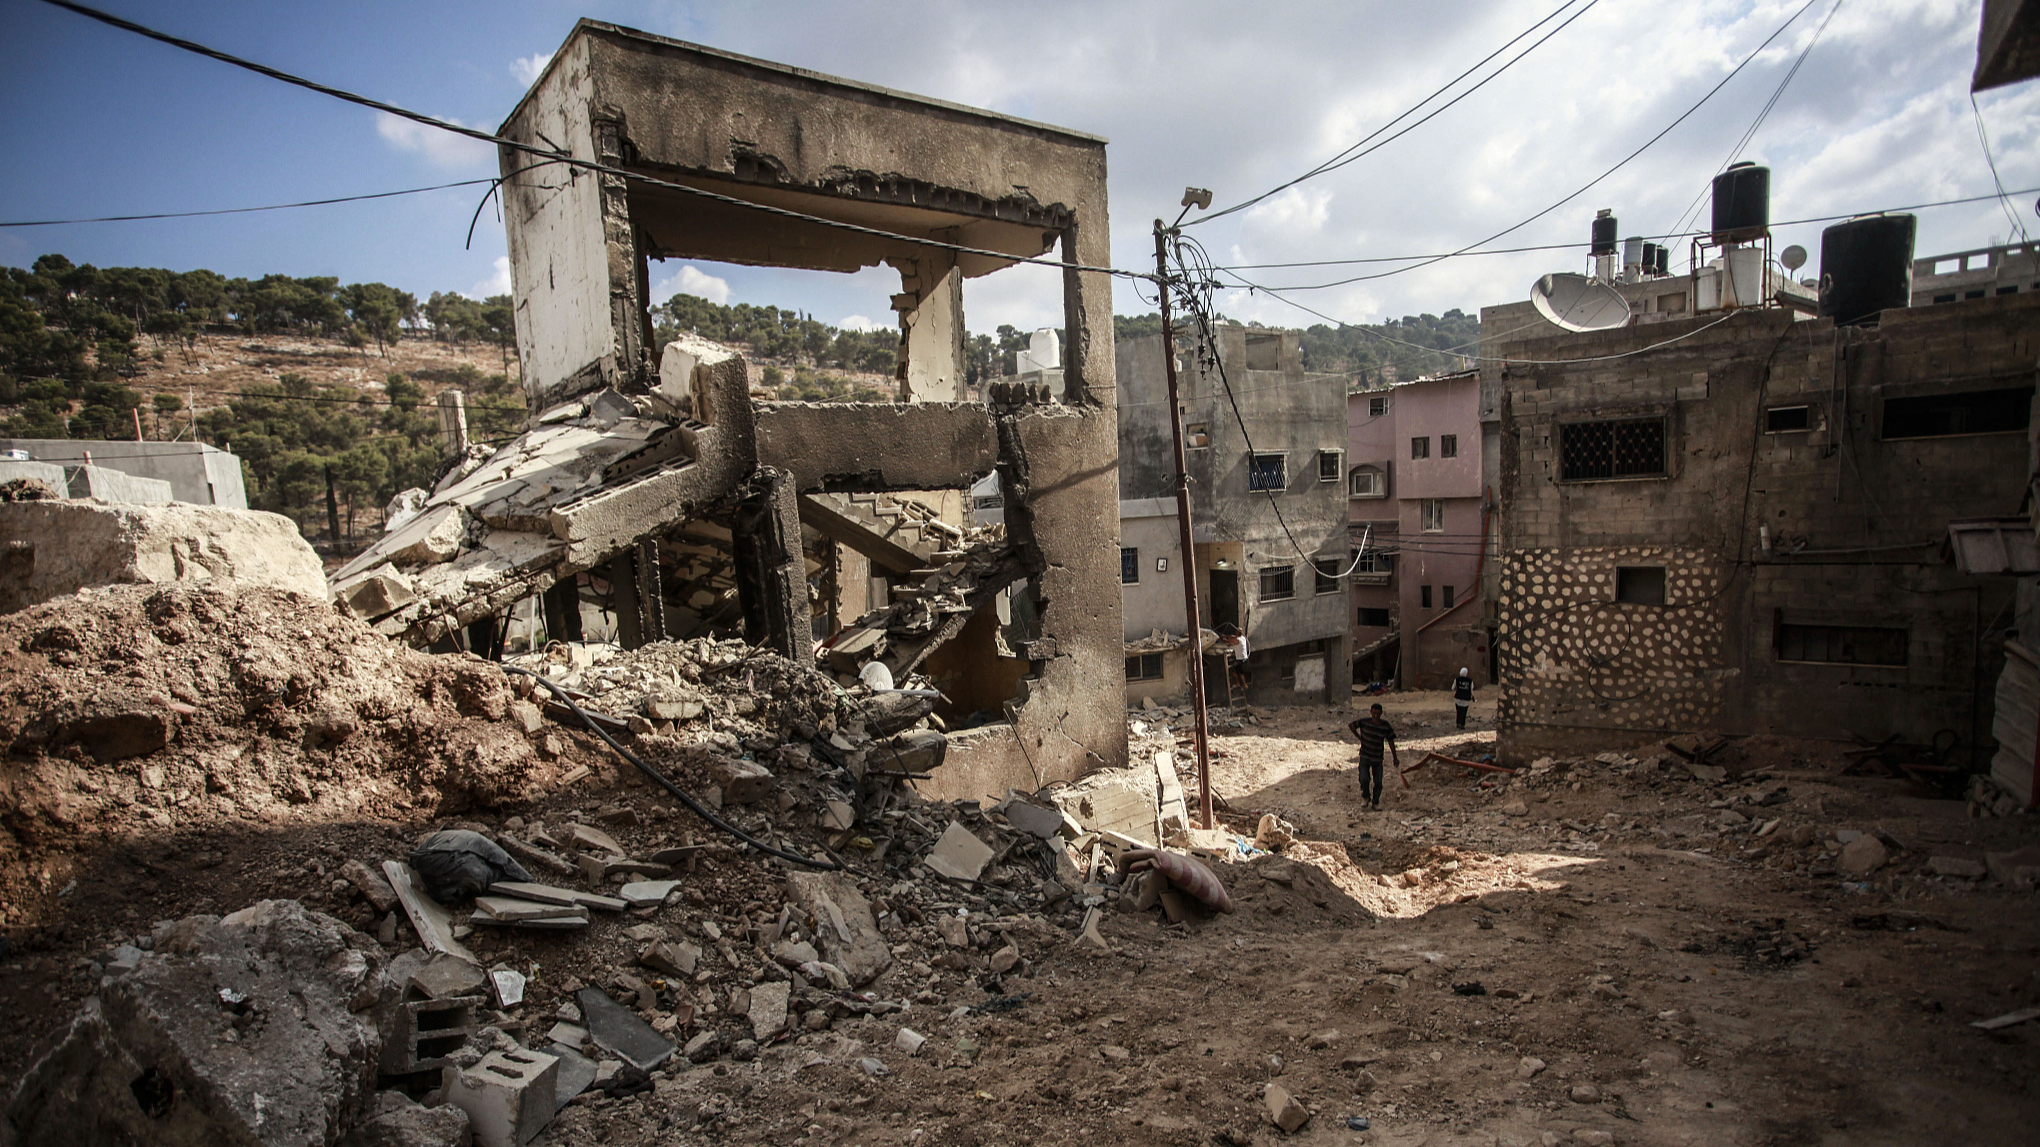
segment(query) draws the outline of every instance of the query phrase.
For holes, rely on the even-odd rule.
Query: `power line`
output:
[[[1717,175],[1736,161],[1780,99],[1839,10],[1844,0],[1835,0],[1834,5],[1750,125],[1743,133],[1717,171]],[[1702,191],[1682,214],[1672,230],[1676,233],[1686,227],[1688,218],[1693,216],[1708,193],[1709,188],[1703,187]]]
[[[1795,12],[1701,98],[1648,140],[1592,180],[1536,213],[1494,234],[1449,253],[1430,258],[1412,265],[1372,274],[1356,276],[1307,288],[1284,288],[1289,289],[1320,289],[1388,277],[1430,265],[1448,258],[1457,257],[1522,228],[1563,206],[1600,183],[1662,139],[1702,107],[1818,0],[1806,0],[1805,4]]]
[[[500,182],[493,177],[458,181],[422,187],[277,204],[234,208],[63,219],[0,222],[0,228],[14,228],[199,217],[270,211],[398,197],[454,188]]]
[[[897,233],[748,200],[590,160],[436,118],[298,76],[178,37],[69,0],[42,0],[75,14],[283,82],[462,136],[587,171],[642,183],[753,211],[893,241],[992,258],[1003,262],[1042,265],[1068,271],[1092,272],[1134,279],[1151,279],[1151,274],[1015,254]]]
[[[2022,219],[2013,210],[1999,174],[1981,112],[1973,93],[1969,97],[1979,139],[1991,171],[2000,201],[2007,217],[2019,234],[2022,242],[2031,242]]]
[[[1364,146],[1435,99],[1573,5],[1578,0],[1566,0],[1559,7],[1514,37],[1411,107],[1337,155],[1303,174],[1250,199],[1200,217],[1186,225],[1192,226],[1247,209],[1293,186],[1351,163],[1403,136],[1479,90],[1597,4],[1600,0],[1592,0],[1539,40],[1468,89],[1407,127],[1370,147]]]

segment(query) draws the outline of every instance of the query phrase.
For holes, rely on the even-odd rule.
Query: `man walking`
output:
[[[1383,718],[1383,706],[1377,703],[1370,707],[1370,716],[1356,719],[1349,724],[1349,730],[1360,740],[1359,774],[1364,802],[1372,809],[1379,810],[1384,774],[1383,750],[1385,745],[1400,768],[1399,756],[1393,727]]]
[[[1470,675],[1470,668],[1462,667],[1453,685],[1453,695],[1456,711],[1457,727],[1461,729],[1465,728],[1470,706],[1473,700],[1474,688]]]

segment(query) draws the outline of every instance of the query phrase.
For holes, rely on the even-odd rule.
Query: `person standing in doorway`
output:
[[[1371,706],[1369,716],[1357,719],[1349,724],[1349,729],[1360,742],[1359,775],[1364,802],[1372,809],[1379,810],[1384,774],[1384,747],[1393,755],[1396,765],[1401,767],[1393,726],[1383,718],[1383,706],[1377,703]]]
[[[1456,710],[1457,728],[1465,729],[1469,710],[1474,696],[1474,688],[1470,675],[1470,669],[1463,666],[1453,684],[1453,698]]]

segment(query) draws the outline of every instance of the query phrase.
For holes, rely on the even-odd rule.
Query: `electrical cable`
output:
[[[42,0],[42,2],[141,36],[283,82],[441,130],[591,172],[616,177],[770,215],[909,244],[993,258],[1004,262],[1043,265],[1067,271],[1091,272],[1136,279],[1152,278],[1152,274],[996,251],[903,234],[809,214],[657,178],[617,166],[579,158],[514,139],[432,117],[302,77],[187,40],[69,0]]]
[[[1727,157],[1716,171],[1717,176],[1737,160],[1776,105],[1841,7],[1844,0],[1836,1],[1813,35],[1752,122],[1735,144]],[[1711,190],[1711,180],[1679,218],[1671,230],[1674,235],[1687,227],[1688,218],[1694,216]]]
[[[847,866],[835,860],[816,860],[762,841],[727,821],[675,784],[671,780],[624,747],[605,730],[561,687],[538,673],[517,666],[501,665],[503,672],[529,677],[547,689],[612,749],[650,779],[662,787],[703,820],[754,849],[780,859],[808,867],[828,871],[845,871]]]
[[[1243,202],[1201,216],[1186,226],[1193,226],[1247,209],[1291,187],[1354,162],[1417,128],[1474,93],[1507,70],[1597,4],[1600,0],[1591,0],[1557,27],[1496,70],[1427,115],[1371,147],[1364,146],[1444,93],[1515,44],[1562,13],[1578,0],[1566,0],[1559,7],[1450,80],[1446,84],[1342,152],[1301,175]]]
[[[2023,221],[2013,209],[2000,177],[1980,108],[1973,92],[1969,97],[1980,143],[1989,165],[1998,196],[2009,221],[2018,232],[2022,242],[2030,244],[2031,240]]]
[[[422,187],[277,204],[234,208],[46,220],[10,221],[0,222],[0,228],[19,228],[130,221],[188,218],[271,211],[390,198],[483,184],[499,183],[503,177],[464,180]]]
[[[1670,123],[1626,156],[1582,186],[1528,217],[1483,239],[1467,245],[1456,251],[1405,267],[1303,288],[1284,289],[1319,289],[1384,278],[1428,266],[1448,258],[1457,257],[1522,228],[1565,205],[1600,183],[1658,142],[1698,111],[1818,0],[1807,1],[1704,95]]]

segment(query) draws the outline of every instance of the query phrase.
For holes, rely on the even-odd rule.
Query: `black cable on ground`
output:
[[[502,665],[503,672],[529,677],[546,688],[581,719],[584,724],[621,756],[710,824],[749,846],[774,857],[811,868],[830,871],[845,871],[847,866],[835,861],[817,860],[765,843],[725,820],[622,745],[592,719],[563,688],[539,674],[519,667]]]

